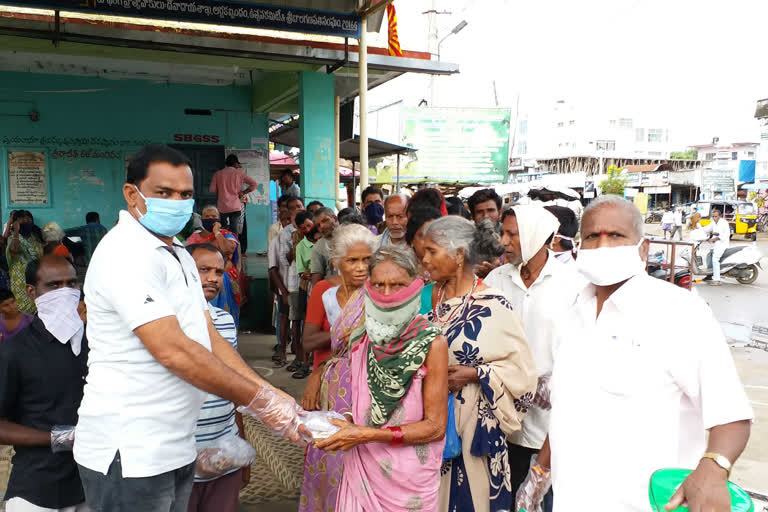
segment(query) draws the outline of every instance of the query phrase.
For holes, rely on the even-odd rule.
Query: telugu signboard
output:
[[[10,203],[22,205],[44,205],[48,203],[47,173],[46,153],[37,151],[8,151],[8,171]]]
[[[403,131],[403,144],[417,149],[416,160],[408,163],[400,173],[400,180],[405,182],[424,181],[449,183],[460,182],[465,183],[506,182],[508,178],[510,109],[434,108],[404,108],[402,113]]]
[[[281,6],[265,5],[247,2],[211,0],[30,0],[5,0],[4,4],[100,14],[146,18],[256,28],[354,38],[360,38],[360,17],[353,13],[337,13]]]
[[[728,169],[702,169],[702,189],[711,191],[726,192],[735,192],[735,185],[732,171]]]
[[[637,172],[625,173],[621,176],[626,179],[626,186],[633,187],[661,187],[669,185],[669,171],[655,171],[651,172]]]

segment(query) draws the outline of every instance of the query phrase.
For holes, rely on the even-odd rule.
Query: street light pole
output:
[[[361,35],[359,41],[359,98],[360,120],[360,185],[362,190],[368,186],[368,158],[369,154],[367,121],[368,107],[367,95],[368,83],[367,54],[367,20],[364,16],[361,20]],[[353,202],[352,207],[355,207],[355,191],[353,188]],[[354,168],[353,170],[353,180],[354,178]]]
[[[444,37],[438,42],[437,51],[438,62],[440,62],[441,53],[440,48],[443,42],[448,38],[453,35],[457,34],[467,26],[469,22],[462,20],[459,24],[454,27],[451,32]]]
[[[466,27],[468,23],[464,20],[463,20],[451,30],[451,32],[441,39],[439,41],[437,45],[437,59],[439,63],[441,59],[441,51],[440,49],[443,42],[449,37],[458,33]],[[435,75],[431,75],[430,86],[431,84],[430,99],[430,107],[435,107],[436,99],[436,79]]]

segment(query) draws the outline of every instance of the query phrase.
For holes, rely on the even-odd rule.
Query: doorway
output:
[[[208,205],[217,205],[217,196],[209,191],[210,186],[214,173],[224,167],[225,155],[225,146],[198,145],[185,145],[181,144],[170,146],[183,153],[191,160],[194,183],[195,211],[201,214],[201,209]]]

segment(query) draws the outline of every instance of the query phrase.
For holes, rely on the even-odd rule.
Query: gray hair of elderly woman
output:
[[[491,261],[499,257],[505,252],[491,221],[488,219],[476,224],[460,216],[450,215],[435,220],[428,224],[424,232],[424,238],[428,237],[436,244],[445,250],[456,253],[459,249],[463,249],[465,262],[470,265],[475,265],[485,261]]]
[[[369,268],[371,272],[377,265],[386,261],[390,261],[396,265],[404,269],[411,278],[415,278],[418,273],[418,264],[413,250],[408,247],[397,245],[390,245],[379,248],[372,256],[369,263]]]
[[[626,209],[632,215],[632,228],[635,233],[637,241],[644,237],[644,220],[641,212],[633,203],[617,195],[602,195],[591,201],[584,210],[582,217],[582,227],[583,225],[583,219],[592,214],[601,207],[610,206]]]
[[[212,210],[216,212],[217,216],[220,216],[220,213],[217,207],[218,206],[212,205],[205,205],[200,212],[201,216],[208,210]]]
[[[42,230],[42,235],[44,243],[55,242],[61,242],[65,236],[64,232],[57,222],[50,222],[45,224]]]
[[[338,262],[345,257],[350,247],[360,243],[364,243],[368,245],[373,253],[376,248],[376,238],[367,227],[357,224],[349,224],[340,226],[335,229],[329,249],[329,255],[332,262],[338,267]]]

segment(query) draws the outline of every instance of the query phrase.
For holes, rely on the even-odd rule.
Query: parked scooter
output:
[[[667,281],[669,280],[668,269],[664,269],[664,251],[657,251],[649,254],[647,264],[647,273],[652,277]],[[674,283],[678,286],[689,289],[691,284],[692,277],[688,268],[676,268],[675,271]],[[678,253],[676,264],[677,266],[688,265],[689,260],[681,258],[680,254]]]
[[[735,277],[741,284],[752,284],[757,278],[761,268],[760,260],[762,255],[754,242],[752,244],[729,247],[723,254],[720,261],[721,276]],[[710,237],[702,228],[690,232],[690,239],[694,242],[693,255],[693,262],[694,274],[699,275],[711,276],[713,272],[711,264],[712,248],[705,254],[700,253],[701,245]],[[680,253],[680,257],[690,262],[691,255],[688,250]]]

